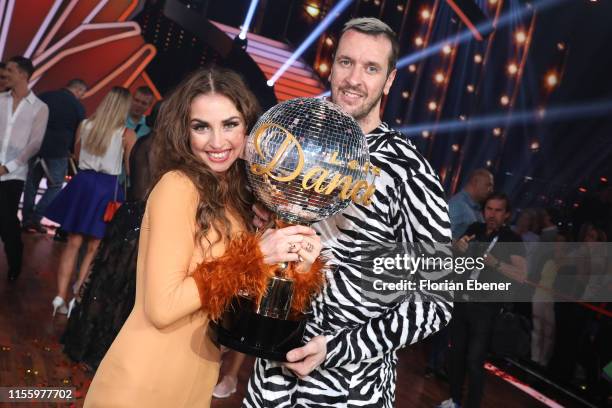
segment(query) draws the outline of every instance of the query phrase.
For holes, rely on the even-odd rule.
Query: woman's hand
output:
[[[301,261],[298,267],[298,272],[305,272],[309,271],[312,265],[321,252],[322,246],[321,241],[319,236],[315,234],[316,235],[304,236],[302,241],[300,243],[300,247],[297,253],[301,259]]]
[[[275,264],[285,262],[299,261],[308,259],[312,259],[311,264],[316,257],[312,257],[317,247],[317,242],[319,250],[316,253],[320,252],[320,241],[314,230],[308,227],[297,225],[279,229],[268,229],[262,235],[260,243],[260,249],[264,257],[263,261],[267,264]],[[311,249],[309,252],[305,249]]]

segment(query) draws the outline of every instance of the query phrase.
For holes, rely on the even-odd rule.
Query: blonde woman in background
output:
[[[128,114],[132,97],[127,89],[115,86],[103,99],[93,116],[83,121],[76,136],[75,149],[80,171],[58,195],[48,208],[45,216],[61,225],[68,234],[68,242],[61,255],[58,273],[58,294],[53,300],[53,316],[57,312],[70,314],[74,303],[74,297],[67,308],[66,303],[71,276],[76,264],[79,249],[85,241],[87,248],[79,269],[78,279],[73,287],[75,295],[86,278],[91,264],[106,228],[103,218],[108,203],[117,197],[118,202],[123,200],[123,192],[118,189],[117,178],[121,171],[123,161],[127,162],[131,148],[135,142],[136,136],[132,130],[125,127],[125,120]]]

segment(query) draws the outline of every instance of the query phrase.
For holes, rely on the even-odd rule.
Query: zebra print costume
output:
[[[367,136],[371,163],[381,169],[380,176],[375,179],[376,191],[368,207],[353,204],[331,218],[313,225],[321,236],[330,265],[325,290],[312,302],[313,316],[306,328],[305,341],[323,333],[327,339],[327,356],[323,364],[302,381],[277,362],[257,359],[243,406],[251,408],[266,407],[377,407],[393,407],[395,391],[397,357],[396,352],[399,348],[414,343],[439,330],[450,321],[452,306],[450,299],[426,294],[411,294],[405,301],[390,305],[364,300],[355,284],[361,274],[355,251],[358,242],[449,242],[451,234],[446,200],[437,176],[412,143],[383,123]]]

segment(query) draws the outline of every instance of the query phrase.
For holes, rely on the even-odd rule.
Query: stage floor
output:
[[[23,271],[17,282],[9,284],[6,279],[7,268],[4,253],[0,251],[0,386],[76,386],[78,401],[74,406],[82,406],[84,396],[92,377],[83,367],[73,363],[63,355],[58,340],[66,324],[66,315],[59,315],[53,320],[51,302],[56,293],[56,269],[63,244],[53,240],[51,235],[23,234],[25,249]],[[416,407],[431,408],[448,397],[448,383],[434,378],[426,379],[423,374],[425,366],[425,346],[421,344],[404,349],[400,353],[396,402],[396,407]],[[497,376],[487,374],[483,407],[507,408],[514,407],[539,407],[546,406]],[[239,376],[238,392],[229,399],[213,401],[212,407],[238,407],[246,389],[246,383],[252,370],[252,359],[246,359]],[[36,403],[36,407],[70,406],[66,405]],[[0,403],[0,407],[25,407],[27,403],[9,405]]]

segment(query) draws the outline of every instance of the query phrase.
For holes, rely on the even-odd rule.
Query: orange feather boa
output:
[[[265,294],[268,279],[276,274],[280,268],[276,265],[268,265],[263,263],[263,256],[259,247],[259,236],[251,233],[242,233],[231,240],[227,246],[225,252],[221,257],[199,264],[194,271],[193,276],[197,286],[203,310],[208,313],[211,320],[218,320],[226,308],[230,305],[232,298],[243,292],[247,292],[255,299],[259,299]],[[297,271],[298,263],[291,262],[284,272],[285,276],[294,280],[294,291],[291,310],[291,315],[299,314],[307,308],[313,296],[320,292],[325,282],[324,270],[325,262],[320,255],[306,273]]]

